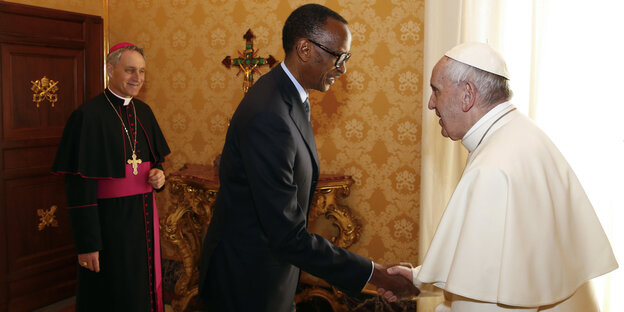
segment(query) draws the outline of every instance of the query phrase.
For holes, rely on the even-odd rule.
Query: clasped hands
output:
[[[370,283],[376,287],[379,294],[385,297],[388,301],[393,302],[401,298],[416,296],[421,292],[412,282],[412,275],[411,264],[407,263],[395,264],[386,266],[376,263],[375,262],[373,274],[371,278]]]
[[[148,182],[154,189],[159,190],[164,185],[165,181],[165,176],[163,170],[157,168],[153,168],[149,171]]]

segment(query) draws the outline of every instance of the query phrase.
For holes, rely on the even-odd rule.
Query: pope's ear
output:
[[[461,100],[462,106],[462,110],[465,112],[469,111],[475,104],[476,100],[477,91],[475,85],[471,82],[465,82],[462,87],[463,94],[462,102]]]

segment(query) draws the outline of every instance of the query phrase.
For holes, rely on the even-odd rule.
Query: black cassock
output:
[[[132,158],[133,142],[136,136],[136,155],[144,164],[151,163],[147,168],[160,168],[170,151],[154,115],[148,105],[137,99],[132,100],[133,104],[124,106],[122,100],[107,90],[82,105],[73,112],[66,125],[53,167],[51,172],[66,175],[66,193],[69,218],[77,254],[99,251],[100,263],[100,272],[96,273],[79,266],[76,305],[76,311],[158,311],[162,309],[162,297],[158,295],[156,283],[160,279],[159,256],[160,245],[154,245],[154,209],[152,192],[114,198],[98,199],[98,181],[120,179],[124,178],[127,160]]]

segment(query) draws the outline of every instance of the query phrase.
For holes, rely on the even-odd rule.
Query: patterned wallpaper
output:
[[[403,261],[417,262],[418,254],[422,85],[423,73],[423,46],[424,0],[316,0],[335,10],[348,19],[353,38],[347,74],[337,81],[327,93],[313,92],[311,96],[311,112],[322,173],[338,173],[352,175],[356,182],[347,203],[363,224],[362,237],[351,249],[380,263]],[[284,56],[281,46],[281,29],[286,18],[293,9],[309,1],[293,0],[106,0],[98,1],[59,0],[21,1],[27,3],[98,15],[107,1],[111,45],[120,41],[130,41],[144,47],[147,57],[147,79],[140,97],[153,108],[172,150],[165,167],[168,172],[179,170],[186,162],[210,164],[221,151],[229,118],[242,98],[242,75],[236,76],[237,70],[225,68],[220,62],[226,56],[237,56],[244,48],[243,35],[250,27],[256,36],[254,46],[261,57],[272,55],[280,61]],[[158,195],[160,209],[169,207],[167,195]]]

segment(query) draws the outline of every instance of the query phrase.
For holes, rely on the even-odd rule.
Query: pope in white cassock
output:
[[[391,273],[400,274],[413,279],[414,284],[430,283],[444,290],[450,302],[450,310],[454,312],[524,311],[548,311],[585,312],[600,311],[589,280],[614,270],[618,266],[607,238],[581,185],[566,160],[546,135],[529,119],[518,111],[509,101],[511,94],[508,85],[509,75],[502,57],[485,43],[466,43],[455,47],[446,53],[434,67],[431,78],[432,93],[428,106],[439,117],[443,135],[453,140],[461,140],[469,154],[464,171],[443,215],[422,265],[416,268],[396,267],[388,269]],[[382,289],[381,293],[392,300],[397,298]]]

